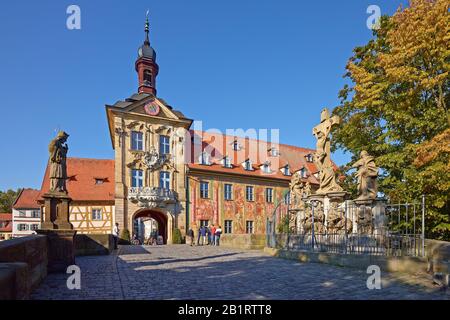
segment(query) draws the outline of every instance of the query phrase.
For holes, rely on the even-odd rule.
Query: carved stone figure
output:
[[[316,151],[314,158],[315,163],[319,170],[319,176],[320,186],[317,192],[319,194],[330,192],[340,192],[344,190],[337,184],[335,174],[331,160],[331,152],[329,135],[333,126],[337,126],[340,122],[340,118],[337,116],[330,117],[329,111],[326,108],[322,110],[321,117],[321,123],[314,128],[313,129],[313,135],[317,138]]]
[[[305,185],[301,178],[300,172],[296,172],[292,177],[290,184],[291,204],[291,209],[300,209],[304,207],[303,197],[305,196],[304,191]]]
[[[155,148],[152,147],[150,151],[146,153],[145,153],[143,161],[146,166],[152,171],[153,169],[157,164],[159,159],[159,155]]]
[[[328,233],[333,234],[341,234],[345,233],[345,228],[347,225],[347,233],[351,233],[352,228],[352,224],[351,220],[345,218],[345,214],[339,207],[338,202],[331,202],[327,217],[327,229]],[[346,222],[347,219],[347,224]]]
[[[65,131],[60,131],[54,139],[50,143],[48,148],[49,150],[49,162],[50,172],[49,170],[50,187],[49,191],[52,192],[63,193],[67,193],[66,185],[67,175],[67,170],[66,161],[68,149],[66,142],[69,136]]]
[[[358,232],[360,234],[372,234],[373,230],[372,215],[372,211],[370,207],[362,205],[358,209],[358,216],[357,220]]]
[[[367,153],[367,151],[362,151],[360,155],[362,157],[358,161],[353,164],[352,168],[357,168],[358,170],[356,175],[358,180],[358,200],[372,200],[376,199],[377,195],[377,182],[378,172],[379,168],[375,165],[374,158]]]
[[[325,216],[322,205],[320,202],[316,208],[314,208],[314,229],[315,233],[319,233],[320,234],[325,233],[325,225],[324,227],[325,220]],[[310,207],[305,210],[305,216],[302,221],[303,232],[306,234],[311,233],[312,229],[312,208]]]

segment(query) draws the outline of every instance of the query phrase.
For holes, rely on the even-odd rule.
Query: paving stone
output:
[[[170,246],[122,246],[119,252],[108,256],[78,257],[76,261],[81,270],[81,290],[69,290],[66,285],[68,274],[50,274],[43,283],[32,295],[32,299],[177,299],[225,299],[229,300],[258,299],[279,299],[283,300],[304,299],[449,299],[450,295],[440,290],[432,284],[431,278],[421,275],[382,274],[382,290],[369,290],[366,285],[368,275],[360,270],[339,267],[323,264],[310,264],[271,257],[260,251],[240,250],[217,247],[193,247],[182,245]]]

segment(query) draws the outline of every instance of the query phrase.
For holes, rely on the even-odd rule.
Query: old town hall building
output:
[[[313,150],[250,138],[197,131],[192,130],[193,120],[171,106],[157,95],[157,78],[159,71],[155,50],[151,47],[149,39],[149,26],[147,21],[145,31],[145,41],[139,49],[135,67],[138,78],[138,92],[125,100],[106,106],[106,113],[112,147],[115,152],[114,160],[67,158],[68,176],[67,187],[71,199],[70,220],[79,233],[111,233],[113,225],[118,222],[121,230],[129,230],[132,235],[142,231],[139,226],[144,221],[153,221],[150,229],[154,227],[166,243],[171,243],[174,230],[179,229],[184,236],[190,226],[195,230],[201,225],[221,225],[225,234],[264,234],[267,220],[278,204],[290,200],[286,197],[292,175],[297,173],[314,188],[318,185],[317,170],[313,161]],[[50,188],[47,168],[39,195],[36,200]]]

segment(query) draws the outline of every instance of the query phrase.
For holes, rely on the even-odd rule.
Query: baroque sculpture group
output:
[[[319,170],[319,189],[313,193],[309,182],[303,181],[299,172],[293,175],[290,185],[291,200],[289,210],[290,214],[290,228],[303,233],[309,233],[313,231],[319,234],[341,234],[345,233],[378,234],[385,232],[385,222],[383,201],[377,198],[377,186],[376,181],[379,169],[375,166],[374,159],[365,151],[361,151],[360,158],[352,167],[357,169],[356,176],[358,180],[358,197],[353,201],[348,201],[349,193],[343,190],[339,183],[331,158],[331,147],[330,134],[333,127],[339,126],[341,119],[337,116],[330,117],[328,109],[324,109],[321,114],[321,122],[312,131],[317,140],[314,160]],[[356,215],[346,214],[345,206],[355,208]]]

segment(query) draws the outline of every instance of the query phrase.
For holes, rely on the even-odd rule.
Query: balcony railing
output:
[[[156,187],[131,187],[128,192],[128,199],[133,202],[138,204],[139,206],[152,208],[157,207],[163,207],[167,205],[177,203],[177,193],[171,189],[167,189]]]

